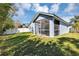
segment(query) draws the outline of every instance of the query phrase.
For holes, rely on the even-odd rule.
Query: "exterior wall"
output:
[[[33,23],[31,23],[29,27],[28,27],[31,33],[32,31],[33,33]]]
[[[34,32],[33,33],[35,32],[35,27],[34,23],[31,23],[29,27],[30,32]]]
[[[38,24],[36,23],[32,23],[29,27],[30,32],[34,33],[35,34],[39,34]]]
[[[21,32],[29,32],[31,31],[27,28],[18,28],[16,29],[15,27],[14,29],[10,29],[5,31],[4,34],[13,34]]]
[[[5,31],[4,34],[14,34],[18,32],[17,29],[9,29]]]
[[[54,18],[51,20],[49,20],[49,33],[50,35],[48,36],[53,37],[54,35]]]
[[[20,32],[29,32],[31,31],[27,28],[18,28],[17,31]]]
[[[39,24],[37,23],[35,23],[36,29],[35,33],[36,31],[36,34],[39,34]]]
[[[68,27],[61,22],[60,21],[59,32],[60,30],[59,34],[61,35],[69,32],[69,27]]]

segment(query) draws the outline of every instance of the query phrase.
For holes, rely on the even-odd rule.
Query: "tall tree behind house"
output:
[[[73,32],[78,32],[79,34],[79,16],[73,16],[75,17],[70,20],[73,22],[72,26]]]

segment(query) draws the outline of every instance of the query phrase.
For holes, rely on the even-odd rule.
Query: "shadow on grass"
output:
[[[58,43],[62,44],[61,43],[68,41],[74,44],[75,44],[76,47],[79,48],[79,39],[72,38],[66,37],[60,37],[62,38],[57,38],[61,41]]]
[[[23,55],[26,56],[24,55],[33,56],[54,56],[57,55],[55,56],[59,55],[63,55],[61,51],[60,53],[60,49],[55,45],[57,44],[46,44],[46,45],[43,43],[39,44],[40,41],[34,41],[28,40],[24,46],[25,47],[21,47],[18,51],[16,51],[14,55],[18,55],[16,56],[21,55],[19,56]],[[35,45],[40,44],[37,46]]]
[[[60,48],[61,47],[65,49],[65,53],[67,50],[67,54],[65,55],[72,55],[77,56],[78,55],[79,56],[79,39],[72,38],[66,37],[57,38],[59,39]],[[62,44],[65,42],[69,42],[70,43],[66,46]],[[77,49],[78,51],[76,51]],[[75,47],[74,48],[74,46],[75,46]],[[74,50],[75,50],[75,51],[74,52]]]
[[[22,56],[58,56],[71,55],[79,55],[79,54],[73,51],[71,51],[69,47],[67,48],[63,48],[66,49],[64,50],[68,52],[63,52],[61,49],[64,49],[62,48],[66,46],[63,45],[63,42],[67,42],[67,41],[71,43],[75,44],[75,47],[76,45],[78,49],[79,47],[79,43],[78,45],[79,41],[78,39],[70,38],[66,37],[58,38],[59,40],[59,42],[52,43],[52,41],[53,40],[49,41],[46,45],[45,42],[41,42],[39,38],[37,38],[37,37],[32,39],[32,37],[33,37],[35,36],[27,35],[23,35],[19,36],[9,39],[5,41],[6,46],[7,47],[2,50],[2,52],[3,50],[2,55],[8,56],[7,55]],[[33,39],[36,39],[36,41],[33,41]],[[10,48],[12,49],[9,49]],[[7,49],[9,50],[6,50]]]
[[[57,56],[61,55],[59,56],[63,55],[63,54],[57,46],[56,43],[53,43],[53,45],[50,41],[48,44],[45,44],[44,42],[40,44],[41,41],[40,40],[34,41],[32,40],[35,39],[40,39],[38,38],[34,38],[31,40],[28,38],[32,36],[26,35],[28,36],[26,36],[22,35],[24,36],[18,36],[7,40],[4,42],[8,45],[5,46],[7,47],[2,50],[3,51],[1,55],[8,56],[6,55],[10,56],[8,55],[21,56],[26,56],[24,55],[33,56],[53,56],[57,55],[55,56],[59,55]],[[49,45],[49,43],[50,43],[50,44]],[[14,48],[14,46],[15,46],[15,47]],[[13,48],[12,49],[12,47],[13,47]],[[6,50],[7,49],[9,50]]]
[[[27,39],[29,36],[30,35],[25,36],[27,35],[23,36],[25,35],[21,36],[19,36],[5,40],[6,41],[2,41],[2,42],[4,45],[0,47],[2,53],[0,54],[3,55],[9,55],[10,51],[15,50],[16,52],[15,48],[11,49],[7,51],[4,50],[11,48],[15,46],[17,47],[25,41],[27,41]]]

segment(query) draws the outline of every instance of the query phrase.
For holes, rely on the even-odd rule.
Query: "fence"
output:
[[[21,32],[29,32],[31,31],[27,28],[16,28],[18,29],[15,28],[13,29],[9,29],[4,32],[4,34],[13,34]]]

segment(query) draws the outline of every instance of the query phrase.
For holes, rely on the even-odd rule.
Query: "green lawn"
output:
[[[34,35],[31,33],[20,33],[11,35],[0,36],[0,55],[10,56],[14,55],[19,56],[27,55],[34,56],[38,55],[36,56],[56,56],[54,55],[58,56],[62,56],[61,55],[65,56],[63,55],[68,56],[74,55],[79,56],[79,34],[77,33],[68,33],[63,35],[57,36],[53,38],[42,37]]]

